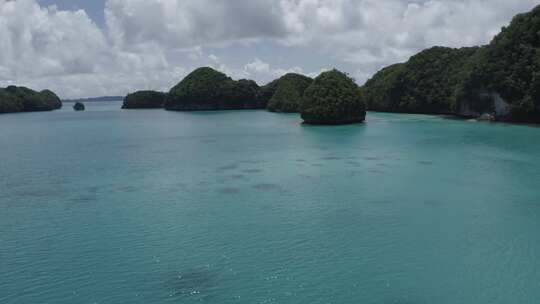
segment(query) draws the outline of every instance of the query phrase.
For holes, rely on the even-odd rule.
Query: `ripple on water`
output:
[[[243,170],[242,172],[250,174],[260,173],[263,171],[260,169],[245,169],[247,170]]]

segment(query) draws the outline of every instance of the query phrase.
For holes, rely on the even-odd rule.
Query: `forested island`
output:
[[[0,88],[0,113],[32,112],[37,111],[49,111],[61,108],[62,107],[62,103],[59,97],[53,92],[49,90],[44,90],[40,92],[35,91],[25,87],[9,86],[6,88]]]
[[[436,47],[424,51],[412,57],[408,62],[387,67],[380,71],[361,88],[369,110],[376,111],[435,114],[450,114],[464,117],[513,122],[540,123],[540,5],[528,13],[517,15],[508,27],[504,28],[487,46],[456,49]]]
[[[259,109],[264,108],[265,104],[259,94],[260,88],[255,81],[243,79],[236,81],[232,79],[225,74],[208,67],[204,67],[195,70],[186,77],[179,83],[171,89],[167,96],[165,104],[165,109],[179,111],[216,110],[255,109]]]
[[[164,109],[185,111],[202,110],[251,109],[265,109],[274,112],[300,113],[306,123],[338,124],[364,121],[365,110],[402,113],[441,114],[495,121],[540,123],[540,113],[540,6],[528,13],[517,15],[510,24],[486,46],[461,48],[434,47],[423,51],[413,56],[406,62],[388,66],[377,73],[360,88],[346,75],[336,70],[324,73],[314,80],[300,74],[288,74],[261,87],[251,80],[234,81],[226,75],[210,68],[200,68],[191,73],[168,93]]]
[[[312,84],[313,80],[312,78],[302,75],[294,73],[289,73],[271,82],[262,88],[262,92],[261,93],[267,101],[267,109],[272,112],[293,113],[301,112],[302,100],[305,90]]]
[[[142,109],[163,108],[166,98],[166,94],[162,92],[152,91],[147,90],[145,91],[139,91],[132,93],[128,94],[124,99],[122,107],[124,109]]]
[[[255,81],[246,79],[236,80],[209,67],[197,68],[166,93],[151,91],[140,91],[126,95],[122,108],[126,109],[149,108],[162,108],[173,111],[264,109],[273,112],[300,113],[305,123],[324,124],[337,124],[363,122],[365,117],[365,110],[403,113],[442,114],[496,121],[540,123],[540,5],[530,12],[515,16],[510,25],[504,28],[487,46],[460,48],[434,47],[423,51],[411,57],[407,62],[391,65],[378,72],[361,87],[345,74],[336,70],[322,73],[315,79],[300,74],[287,74],[263,86],[259,86]],[[61,107],[61,100],[50,90],[38,92],[22,87],[11,86],[0,90],[0,113],[55,110]]]

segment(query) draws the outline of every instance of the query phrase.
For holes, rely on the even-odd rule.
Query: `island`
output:
[[[261,89],[263,96],[269,96],[267,104],[267,110],[273,112],[292,113],[296,113],[300,112],[300,109],[304,92],[311,84],[314,80],[312,78],[299,74],[293,73],[289,73],[273,81]]]
[[[456,49],[436,47],[424,51],[412,57],[407,62],[386,67],[376,74],[360,89],[366,101],[368,110],[405,113],[450,114],[468,118],[476,118],[481,120],[532,123],[540,123],[540,61],[538,57],[540,50],[540,6],[536,6],[531,12],[515,16],[510,25],[505,28],[486,46]]]
[[[167,94],[162,92],[147,90],[142,91],[138,91],[133,93],[128,94],[124,99],[122,107],[124,109],[148,109],[163,108],[164,106]]]
[[[9,86],[6,88],[0,88],[0,113],[32,112],[37,111],[50,111],[62,108],[62,103],[59,97],[53,92],[49,90],[45,90],[38,92],[25,87]]]
[[[335,125],[357,123],[365,122],[366,112],[366,107],[359,89],[355,81],[346,74],[335,69],[320,74],[304,92],[301,109],[301,116],[305,124],[330,125]]]
[[[76,102],[73,107],[74,110],[77,111],[85,111],[85,106],[84,104],[80,102]]]
[[[201,67],[192,72],[179,83],[171,89],[167,96],[165,104],[165,109],[175,111],[192,111],[215,110],[261,109],[265,108],[266,105],[263,100],[259,95],[260,88],[255,81],[244,79],[236,81],[224,74],[209,67]]]

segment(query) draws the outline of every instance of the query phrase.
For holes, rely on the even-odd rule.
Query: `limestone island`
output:
[[[148,109],[163,108],[165,103],[166,97],[166,93],[147,90],[142,91],[138,91],[133,93],[128,94],[124,99],[122,107],[124,109]]]
[[[84,104],[80,102],[76,102],[73,107],[74,110],[77,111],[85,111],[85,106]]]
[[[205,67],[197,69],[184,78],[182,81],[171,89],[166,98],[165,106],[165,110],[182,111],[227,110],[250,109],[264,109],[266,105],[259,95],[260,88],[255,81],[243,79],[236,81],[232,79],[225,74],[208,67]]]
[[[0,113],[32,112],[37,111],[50,111],[62,108],[62,103],[60,99],[56,94],[49,90],[45,90],[38,92],[25,87],[9,86],[6,88],[0,88]]]
[[[302,75],[294,73],[289,73],[273,81],[261,88],[261,95],[266,96],[262,98],[267,98],[267,110],[272,112],[291,113],[299,113],[301,107],[304,91],[310,86],[313,81],[312,78]]]
[[[435,47],[424,51],[412,57],[407,62],[393,65],[383,69],[371,78],[361,90],[366,100],[368,110],[390,112],[432,114],[448,114],[481,120],[534,123],[540,123],[540,61],[538,57],[540,50],[540,6],[536,6],[531,12],[515,16],[510,25],[504,29],[486,46],[456,49],[441,47]]]
[[[357,123],[364,122],[366,115],[366,108],[358,87],[354,80],[347,76],[346,74],[334,69],[333,71],[324,72],[316,78],[310,86],[304,92],[301,110],[301,116],[305,123],[309,124],[328,125],[335,125]]]

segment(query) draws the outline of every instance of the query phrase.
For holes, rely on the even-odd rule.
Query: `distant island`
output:
[[[64,101],[80,102],[124,100],[123,109],[162,108],[172,111],[188,111],[266,109],[273,112],[300,113],[305,123],[328,124],[356,123],[364,121],[366,109],[370,111],[429,114],[442,114],[493,121],[540,123],[540,4],[530,12],[515,16],[509,26],[504,28],[488,45],[455,49],[437,46],[423,51],[411,57],[407,62],[395,64],[384,68],[378,72],[360,88],[348,75],[336,70],[322,73],[315,80],[299,74],[287,74],[262,87],[250,79],[234,80],[230,77],[209,67],[197,68],[166,93],[153,91],[140,91],[129,94],[124,98],[115,96],[69,100]],[[51,110],[61,107],[61,102],[52,91],[36,92],[26,88],[12,86],[0,91],[0,113]]]
[[[101,102],[120,101],[124,99],[124,97],[122,96],[103,96],[101,97],[91,97],[87,98],[71,99],[63,99],[63,102]]]
[[[240,110],[249,109],[266,109],[273,112],[302,113],[302,118],[306,124],[342,124],[363,122],[366,114],[364,101],[358,87],[354,81],[345,74],[336,70],[323,73],[314,80],[306,76],[291,73],[283,76],[262,87],[252,80],[242,79],[237,81],[223,73],[209,67],[202,67],[193,71],[182,80],[167,93],[152,91],[139,91],[126,95],[122,109],[161,108],[172,111]]]
[[[85,111],[85,106],[84,104],[80,102],[76,102],[73,106],[73,109],[76,111]]]

